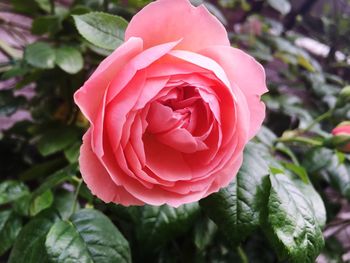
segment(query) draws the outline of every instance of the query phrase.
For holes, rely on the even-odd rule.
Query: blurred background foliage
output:
[[[192,1],[194,5],[204,4],[227,28],[232,45],[247,51],[265,66],[270,93],[263,98],[267,106],[267,118],[261,131],[246,149],[244,163],[236,179],[225,189],[199,202],[182,206],[176,209],[166,206],[123,207],[115,204],[105,204],[93,196],[81,180],[77,162],[82,135],[89,125],[72,101],[73,94],[83,83],[105,56],[122,43],[126,24],[137,11],[151,1],[141,0],[0,0],[0,262],[181,262],[339,262],[350,262],[350,155],[337,149],[337,142],[330,132],[339,122],[350,119],[349,97],[339,93],[350,82],[350,1],[340,0],[232,0]]]

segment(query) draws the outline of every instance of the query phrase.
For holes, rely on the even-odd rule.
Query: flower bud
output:
[[[350,153],[350,121],[346,121],[341,123],[338,126],[332,130],[333,138],[333,145],[343,152]]]
[[[350,103],[350,86],[346,86],[340,91],[339,96],[337,102],[337,106],[340,107],[344,106],[346,103]]]

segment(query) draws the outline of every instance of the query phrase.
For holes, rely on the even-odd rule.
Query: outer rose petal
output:
[[[139,37],[143,39],[146,48],[168,42],[173,42],[183,37],[183,41],[179,44],[177,48],[192,51],[199,50],[212,45],[223,45],[230,46],[226,31],[222,24],[212,15],[208,11],[203,5],[196,7],[192,6],[188,0],[158,0],[148,5],[135,15],[130,22],[125,34],[126,41],[131,37]]]
[[[232,85],[238,86],[245,96],[247,101],[250,112],[250,124],[249,139],[255,136],[261,125],[265,117],[265,107],[264,103],[260,101],[260,96],[268,91],[266,86],[265,77],[265,72],[262,66],[252,57],[240,50],[235,48],[223,46],[213,46],[200,51],[201,54],[213,59],[223,68]]]
[[[79,159],[80,169],[82,176],[85,182],[92,193],[96,195],[105,202],[113,202],[118,203],[124,205],[143,205],[144,203],[133,196],[122,187],[115,184],[110,177],[108,173],[97,158],[91,147],[91,133],[90,128],[85,134],[83,138],[83,143],[80,150],[80,155]]]
[[[241,153],[236,159],[232,159],[228,165],[218,172],[215,176],[215,180],[211,185],[211,186],[207,191],[205,195],[206,196],[218,191],[222,188],[228,186],[229,184],[237,174],[242,164],[243,160],[243,154]]]
[[[77,91],[74,95],[75,102],[79,107],[85,116],[90,122],[94,121],[98,112],[98,108],[101,103],[106,89],[111,81],[126,63],[142,51],[143,48],[142,39],[138,38],[131,38],[123,44],[104,60],[101,63],[90,78],[85,82],[84,86]]]

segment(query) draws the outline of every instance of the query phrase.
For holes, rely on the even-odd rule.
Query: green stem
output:
[[[314,127],[315,125],[324,120],[331,117],[333,114],[334,110],[333,108],[329,110],[315,119],[313,122],[304,129],[303,128],[302,133],[304,133],[308,131]]]
[[[72,181],[73,181],[79,184],[80,183],[82,179],[81,179],[76,176],[73,176],[71,177]]]
[[[298,137],[285,138],[281,138],[276,141],[283,142],[297,142],[309,144],[315,146],[321,146],[323,143],[319,141],[304,137],[302,137],[298,136]]]
[[[108,12],[109,0],[104,0],[103,3],[103,8],[105,12]]]
[[[54,0],[50,0],[50,14],[53,15],[55,14],[55,5]]]
[[[333,114],[335,109],[333,108],[317,117],[313,122],[308,125],[305,129],[299,130],[294,131],[295,135],[290,137],[286,136],[288,138],[281,138],[277,139],[277,142],[296,142],[303,143],[315,146],[322,146],[323,144],[324,143],[310,138],[300,136],[302,135],[313,128],[315,125],[326,119],[330,118]]]
[[[83,180],[81,179],[79,179],[78,185],[77,185],[74,197],[72,208],[72,214],[75,213],[76,209],[76,206],[79,193]]]
[[[237,251],[242,263],[249,263],[249,262],[248,258],[246,254],[241,246],[238,246],[237,249]]]

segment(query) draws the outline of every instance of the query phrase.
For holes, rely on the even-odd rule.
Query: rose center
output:
[[[186,85],[182,86],[173,88],[167,93],[150,104],[150,108],[146,119],[148,123],[147,133],[151,133],[158,141],[179,151],[189,153],[207,149],[206,145],[201,137],[209,128],[210,111],[208,105],[204,101],[199,92],[197,87]]]

